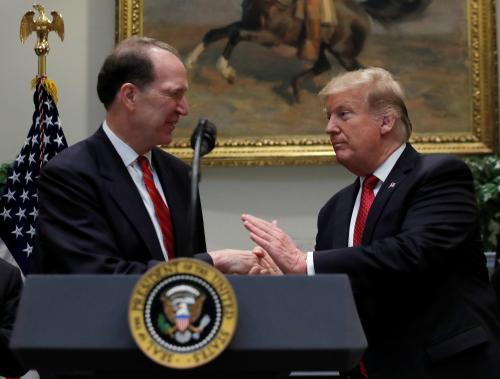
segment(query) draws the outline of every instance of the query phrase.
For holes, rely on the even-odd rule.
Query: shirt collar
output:
[[[105,119],[103,125],[103,129],[105,133],[111,142],[113,146],[119,155],[126,167],[135,162],[139,155],[126,143],[115,134],[111,129]],[[151,151],[150,151],[146,153],[144,155],[151,163]]]
[[[372,174],[377,177],[381,183],[385,181],[392,170],[397,161],[400,157],[406,147],[406,143],[403,143],[400,147],[395,150]]]

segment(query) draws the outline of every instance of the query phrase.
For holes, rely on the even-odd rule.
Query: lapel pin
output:
[[[394,188],[396,186],[396,182],[391,182],[388,187],[388,189]]]

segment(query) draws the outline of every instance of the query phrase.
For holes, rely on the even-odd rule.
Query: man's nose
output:
[[[332,115],[328,121],[327,125],[326,126],[325,131],[327,134],[331,134],[338,133],[340,130],[337,123],[334,115]]]
[[[179,114],[184,116],[188,114],[189,110],[188,102],[186,96],[183,96],[181,100],[178,102],[177,106],[177,110]]]

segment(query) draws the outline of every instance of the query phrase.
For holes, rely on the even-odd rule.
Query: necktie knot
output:
[[[140,155],[137,159],[137,161],[142,170],[142,171],[149,170],[149,161],[147,157]]]
[[[364,181],[363,184],[363,189],[366,190],[373,190],[379,179],[375,176],[371,174],[370,174],[366,176]]]

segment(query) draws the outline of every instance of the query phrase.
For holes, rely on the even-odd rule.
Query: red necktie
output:
[[[160,226],[163,235],[164,245],[167,251],[168,259],[170,260],[174,258],[174,241],[172,224],[169,210],[155,185],[152,173],[149,167],[149,162],[147,158],[141,155],[137,160],[143,172],[143,181],[149,194],[154,206],[156,216]]]
[[[367,217],[375,196],[373,189],[378,182],[378,178],[370,174],[371,175],[366,176],[363,182],[362,190],[361,195],[360,204],[355,224],[353,240],[353,245],[357,246],[361,245],[362,238]],[[368,378],[368,373],[366,369],[365,363],[363,358],[362,358],[359,365],[359,369],[361,374],[364,378]]]
[[[367,217],[375,196],[373,189],[378,181],[378,178],[370,174],[371,175],[366,176],[363,182],[361,197],[358,213],[356,219],[354,231],[353,241],[353,245],[357,246],[361,245],[362,238],[365,225]]]

